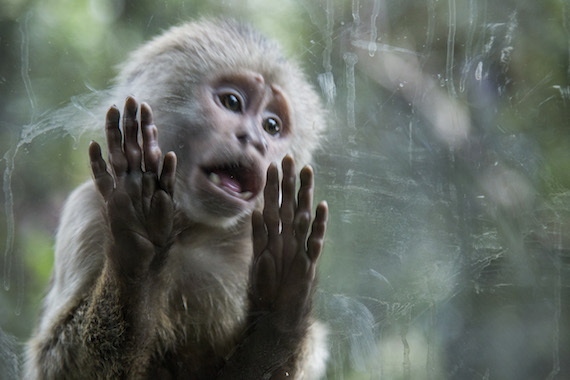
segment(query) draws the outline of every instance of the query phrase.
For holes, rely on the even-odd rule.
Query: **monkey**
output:
[[[37,326],[27,346],[23,374],[25,379],[318,379],[325,374],[328,355],[326,326],[313,317],[312,302],[316,284],[316,264],[323,247],[328,214],[327,202],[319,202],[313,215],[314,172],[309,164],[325,127],[325,113],[318,95],[297,64],[285,58],[278,44],[236,20],[204,19],[173,27],[131,53],[112,86],[113,99],[126,99],[122,112],[115,104],[107,110],[104,122],[108,157],[104,160],[101,145],[93,140],[87,149],[93,178],[72,192],[63,208],[55,240],[54,268]]]

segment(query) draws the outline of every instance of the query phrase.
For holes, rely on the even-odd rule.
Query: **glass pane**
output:
[[[0,236],[6,247],[0,262],[3,287],[0,291],[0,372],[16,378],[23,344],[32,333],[53,265],[53,245],[61,208],[70,191],[90,177],[87,147],[91,139],[104,140],[100,103],[106,99],[117,67],[130,51],[174,24],[204,16],[234,17],[251,24],[283,45],[285,53],[302,66],[327,107],[329,125],[314,161],[317,200],[327,199],[330,213],[325,249],[319,264],[319,283],[315,298],[315,314],[329,327],[328,379],[561,379],[570,377],[569,254],[570,201],[569,60],[568,1],[313,0],[309,1],[76,1],[24,2],[9,0],[0,4],[0,137],[2,184]]]

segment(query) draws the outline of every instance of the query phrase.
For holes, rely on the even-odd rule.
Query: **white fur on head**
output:
[[[133,52],[122,67],[117,81],[117,95],[123,97],[131,94],[152,105],[154,99],[161,99],[160,89],[178,89],[178,94],[191,98],[192,90],[200,81],[217,73],[249,72],[253,71],[262,75],[267,83],[277,85],[283,90],[290,104],[292,131],[291,153],[300,166],[310,162],[313,149],[318,146],[320,135],[325,127],[325,117],[319,97],[296,64],[285,59],[279,46],[250,27],[233,20],[202,20],[181,25],[170,29]]]

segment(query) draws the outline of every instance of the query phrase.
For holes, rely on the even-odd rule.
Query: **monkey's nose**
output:
[[[241,133],[235,134],[239,142],[245,147],[248,145],[251,145],[262,154],[265,154],[267,150],[267,143],[266,139],[261,136],[255,135],[249,133],[243,132]]]

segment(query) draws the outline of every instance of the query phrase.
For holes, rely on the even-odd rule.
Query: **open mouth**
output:
[[[260,178],[255,169],[243,164],[237,163],[208,166],[202,168],[203,172],[211,183],[218,188],[224,191],[228,194],[241,200],[248,201],[255,197],[260,192]]]

